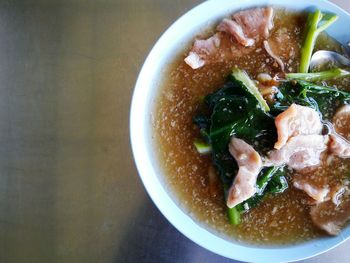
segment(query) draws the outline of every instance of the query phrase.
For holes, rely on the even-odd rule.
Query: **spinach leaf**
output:
[[[331,117],[334,113],[334,109],[335,109],[342,105],[350,102],[350,93],[345,91],[340,90],[332,87],[324,86],[317,85],[309,82],[303,81],[299,81],[295,82],[291,81],[292,82],[285,82],[280,85],[279,91],[276,95],[276,102],[271,109],[273,114],[275,115],[285,110],[293,103],[301,105],[310,107],[316,110],[320,113],[327,118]]]
[[[242,82],[237,80],[232,75],[222,88],[213,93],[208,95],[205,100],[208,105],[212,110],[209,137],[209,141],[212,147],[213,159],[214,163],[218,169],[223,183],[231,185],[238,168],[234,159],[228,151],[228,145],[232,136],[244,139],[248,143],[262,150],[266,149],[271,147],[276,135],[273,117],[262,110],[258,101],[249,91]]]
[[[277,171],[277,172],[271,179],[271,180],[267,186],[267,188],[266,189],[268,193],[272,193],[275,194],[284,192],[288,187],[288,183],[286,177],[284,176],[285,172],[283,171]]]
[[[227,196],[227,192],[231,185],[238,170],[238,167],[236,162],[229,152],[228,147],[230,140],[232,136],[243,139],[261,153],[271,149],[277,137],[274,121],[274,117],[270,113],[266,112],[266,108],[262,102],[262,97],[257,97],[252,88],[246,86],[248,75],[238,72],[236,69],[221,88],[205,97],[204,101],[210,113],[200,113],[194,117],[193,121],[199,128],[203,139],[211,145],[212,155],[213,161],[219,172],[221,181],[224,187],[225,196]],[[231,223],[237,225],[240,221],[240,214],[257,205],[268,192],[281,192],[286,188],[278,184],[278,180],[284,182],[281,174],[275,176],[279,170],[276,166],[271,168],[264,168],[259,175],[257,185],[258,189],[258,193],[248,200],[241,204],[233,208],[228,210],[228,216]],[[274,186],[268,187],[271,181],[276,182]],[[234,76],[241,76],[239,80]]]

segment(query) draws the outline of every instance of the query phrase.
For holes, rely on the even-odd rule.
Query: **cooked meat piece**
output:
[[[343,162],[342,160],[331,155],[327,155],[326,152],[321,156],[321,164],[316,167],[311,167],[298,171],[293,174],[293,182],[295,187],[299,189],[304,190],[313,200],[308,203],[315,204],[321,201],[325,201],[332,200],[333,203],[338,205],[343,198],[345,193],[348,188],[348,181],[344,180],[343,176],[339,176],[339,172],[338,168]]]
[[[331,200],[326,202],[321,203],[311,208],[310,214],[313,222],[317,226],[331,235],[337,235],[341,229],[350,218],[350,201],[348,196],[337,206]]]
[[[200,57],[197,53],[193,52],[188,53],[190,54],[183,60],[193,69],[197,69],[205,65],[205,61],[202,59]]]
[[[270,6],[266,8],[258,8],[241,11],[233,15],[234,20],[236,20],[238,24],[242,26],[244,34],[251,38],[255,38],[261,35],[265,38],[268,38],[269,34],[269,30],[273,29],[273,22],[274,10]]]
[[[276,61],[276,67],[280,65],[281,71],[286,71],[288,72],[293,71],[294,65],[293,66],[295,60],[300,57],[299,50],[300,50],[298,41],[296,38],[292,38],[288,32],[287,28],[279,28],[278,30],[273,32],[264,45],[265,49],[270,56]]]
[[[336,132],[345,138],[349,140],[350,140],[349,125],[350,127],[350,105],[345,105],[341,107],[337,110],[337,111],[333,118],[333,125]]]
[[[329,135],[329,142],[328,147],[330,152],[335,155],[341,158],[349,158],[350,156],[350,142],[349,142],[341,136],[335,133]]]
[[[275,54],[271,48],[268,41],[266,40],[263,42],[264,46],[264,47],[267,53],[276,61],[279,66],[282,72],[283,70],[284,72],[284,64],[280,57]]]
[[[205,40],[196,40],[185,61],[191,68],[196,69],[200,68],[207,64],[222,61],[247,54],[254,50],[254,49],[248,47],[253,46],[255,42],[254,38],[258,39],[260,34],[266,38],[269,34],[269,30],[273,27],[273,8],[256,8],[242,11],[234,15],[234,19],[225,19],[218,25],[217,30],[218,32],[211,37]],[[235,41],[231,41],[233,35]]]
[[[235,159],[239,167],[238,172],[229,191],[227,201],[227,206],[231,208],[253,196],[256,192],[256,183],[257,177],[262,167],[262,161],[260,156],[254,149],[254,148],[241,139],[236,138],[232,138],[229,146],[229,150],[231,154]]]
[[[275,120],[275,125],[277,129],[278,136],[278,140],[273,147],[276,149],[281,149],[291,137],[299,135],[304,135],[319,134],[322,130],[322,125],[319,114],[313,109],[308,107],[302,106],[296,104],[292,104],[289,108],[277,116]]]
[[[326,150],[327,148],[326,144],[328,140],[328,136],[316,135],[299,135],[289,139],[289,141],[279,150],[274,150],[270,152],[267,161],[267,165],[281,165],[286,164],[290,167],[296,170],[300,170],[311,166],[315,166],[320,164],[321,159],[320,157],[322,152]]]
[[[250,38],[247,38],[243,32],[242,27],[234,21],[229,19],[225,19],[218,25],[217,29],[218,31],[225,32],[229,34],[234,37],[237,41],[239,43],[244,46],[250,46],[254,45],[254,40]]]
[[[220,32],[219,32],[210,38],[206,40],[196,40],[191,50],[185,60],[188,65],[194,69],[197,69],[210,64],[222,62],[248,54],[253,51],[254,51],[254,47],[247,48],[241,45],[237,45],[236,40],[232,40],[230,35]]]
[[[350,158],[350,142],[346,139],[350,138],[348,131],[348,128],[350,124],[350,105],[344,105],[337,111],[333,118],[333,125],[335,132],[333,131],[329,136],[330,140],[328,145],[330,153],[331,153],[341,158]]]
[[[217,48],[219,48],[221,40],[219,34],[216,34],[211,37],[205,40],[196,39],[194,43],[193,50],[194,51],[200,53],[210,55],[208,54],[212,54],[217,51]]]
[[[217,49],[220,45],[221,40],[219,34],[216,34],[211,37],[205,40],[200,40],[196,39],[192,48],[188,55],[184,60],[191,68],[196,69],[200,68],[206,64],[206,59],[207,59],[212,56],[217,52]]]
[[[309,184],[305,182],[301,181],[294,181],[293,184],[293,186],[300,190],[302,190],[306,193],[318,203],[323,202],[325,201],[327,196],[329,192],[329,189],[327,188],[316,188]]]

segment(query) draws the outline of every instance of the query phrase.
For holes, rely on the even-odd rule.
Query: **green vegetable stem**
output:
[[[228,208],[227,213],[228,211],[228,216],[230,224],[235,225],[239,225],[241,221],[241,216],[240,212],[235,208],[237,207],[232,207],[234,208]]]
[[[347,70],[338,68],[334,68],[326,71],[310,73],[290,73],[286,74],[287,79],[302,80],[314,82],[315,81],[323,81],[342,77],[349,76],[350,72]]]
[[[312,54],[315,44],[317,38],[319,34],[327,28],[334,22],[338,19],[338,16],[334,14],[325,14],[320,11],[321,10],[317,10],[313,13],[309,13],[306,26],[306,36],[303,44],[301,50],[301,58],[299,72],[303,73],[307,73],[309,69],[310,62]]]
[[[195,139],[194,141],[194,145],[196,149],[199,152],[197,153],[203,154],[207,154],[211,153],[211,145],[207,143],[200,139]]]

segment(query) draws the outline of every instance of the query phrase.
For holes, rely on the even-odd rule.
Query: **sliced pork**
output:
[[[315,135],[300,135],[290,138],[288,142],[279,150],[274,150],[270,152],[267,161],[266,161],[268,165],[277,165],[277,166],[286,164],[290,167],[296,170],[301,170],[305,168],[319,165],[321,161],[321,153],[325,151],[327,148],[328,137],[314,134]]]
[[[350,135],[348,131],[348,128],[350,124],[350,105],[344,105],[338,109],[336,113],[333,118],[333,130],[331,127],[331,133],[328,138],[330,138],[328,147],[330,153],[341,158],[350,158],[350,142],[347,140],[350,139]]]
[[[270,46],[269,42],[266,40],[263,42],[264,46],[264,47],[266,51],[276,62],[279,66],[282,72],[283,71],[285,70],[284,64],[281,58],[274,53]]]
[[[343,106],[339,108],[333,118],[333,125],[336,132],[345,138],[349,140],[350,140],[350,135],[348,127],[350,126],[350,105],[343,105]]]
[[[303,135],[320,134],[323,126],[319,114],[313,109],[308,107],[302,106],[296,104],[292,104],[288,109],[277,116],[275,120],[275,125],[277,129],[278,139],[274,146],[275,149],[281,149],[287,142],[291,137],[299,135]]]
[[[251,38],[255,38],[261,35],[265,38],[269,38],[269,31],[273,28],[273,24],[274,10],[270,6],[266,8],[259,8],[244,10],[234,14],[233,18],[243,29],[244,34]]]
[[[190,52],[189,55],[183,60],[193,69],[197,69],[204,66],[206,62],[195,52]]]
[[[296,70],[295,65],[295,60],[300,57],[299,50],[300,50],[298,41],[295,37],[291,37],[290,31],[286,28],[279,28],[278,30],[274,31],[268,39],[264,41],[264,47],[267,53],[272,57],[275,62],[273,65],[276,68],[280,67],[281,71],[286,72],[292,72]]]
[[[217,51],[217,48],[219,48],[221,40],[219,34],[216,34],[211,37],[205,40],[198,40],[200,39],[195,40],[193,48],[193,50],[199,53],[207,54],[208,55],[213,53]]]
[[[257,41],[260,37],[264,38],[268,38],[269,34],[269,30],[273,29],[273,19],[274,13],[273,8],[270,7],[266,8],[258,8],[241,11],[233,15],[233,19],[225,19],[221,22],[217,28],[218,31],[226,32],[234,37],[238,42],[244,46],[252,46],[255,42],[255,38]]]
[[[331,235],[337,235],[345,224],[350,218],[350,201],[348,196],[339,205],[335,205],[331,200],[326,202],[321,203],[311,208],[310,214],[314,224]]]
[[[341,136],[337,134],[330,134],[329,137],[329,143],[328,145],[330,153],[337,156],[341,158],[350,158],[350,143],[345,139]]]
[[[192,48],[188,55],[184,60],[191,68],[196,69],[197,69],[204,66],[209,58],[212,56],[214,56],[217,51],[218,48],[220,47],[221,39],[219,34],[216,34],[205,40],[202,40],[196,39]]]
[[[185,61],[191,68],[196,69],[200,68],[207,64],[212,63],[219,62],[225,59],[231,59],[234,57],[239,57],[253,51],[255,49],[249,47],[253,46],[255,42],[262,38],[267,38],[269,35],[269,31],[273,26],[273,9],[269,7],[270,8],[258,8],[242,11],[235,14],[232,19],[225,18],[217,27],[218,32],[208,39],[202,40],[196,40]]]
[[[257,177],[262,167],[262,161],[260,156],[254,149],[254,148],[241,139],[236,138],[232,138],[229,146],[229,150],[231,154],[235,159],[239,167],[238,172],[229,191],[227,201],[227,206],[231,208],[253,196],[256,192],[256,183]]]
[[[229,19],[225,19],[218,25],[217,29],[218,31],[225,32],[229,34],[234,37],[237,41],[239,43],[244,46],[250,46],[254,45],[254,39],[248,38],[245,35],[243,31],[241,26],[234,21]]]
[[[293,184],[294,187],[298,189],[303,191],[316,201],[318,203],[324,202],[326,199],[329,192],[329,189],[327,188],[317,188],[313,186],[312,185],[302,181],[294,181]]]

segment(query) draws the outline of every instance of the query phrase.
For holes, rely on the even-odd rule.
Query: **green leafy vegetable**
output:
[[[295,82],[286,82],[279,86],[279,91],[276,95],[276,103],[272,106],[272,111],[275,115],[285,110],[293,103],[305,106],[311,107],[320,112],[323,116],[330,117],[333,113],[334,109],[342,105],[350,102],[350,93],[345,91],[340,90],[336,88],[325,86],[320,86],[309,82],[303,81],[299,81]]]
[[[274,175],[271,179],[269,183],[266,188],[266,192],[269,193],[275,194],[284,192],[288,187],[288,183],[286,177],[284,176],[284,172],[282,172],[282,173]]]
[[[254,83],[244,71],[234,70],[223,87],[205,97],[204,101],[209,110],[209,114],[201,113],[194,117],[194,122],[199,128],[204,140],[211,145],[213,162],[218,170],[225,190],[225,197],[233,181],[238,169],[237,163],[228,150],[228,145],[232,136],[243,139],[260,152],[265,152],[273,147],[273,144],[277,137],[274,121],[274,117],[267,112],[269,108],[257,89]],[[275,175],[279,169],[274,167],[263,169],[258,177],[258,193],[247,201],[231,209],[228,209],[228,215],[229,219],[232,224],[239,224],[240,220],[240,214],[249,209],[256,206],[268,192],[277,193],[285,189],[285,185],[278,184],[278,182],[287,182],[280,178],[284,174]],[[275,182],[275,185],[267,188],[271,181]]]
[[[303,73],[307,73],[309,69],[310,62],[312,54],[315,44],[317,38],[319,34],[327,28],[334,22],[338,19],[338,16],[334,14],[325,14],[320,11],[321,10],[317,10],[313,13],[309,13],[306,26],[306,37],[302,46],[301,53],[301,58],[299,72]]]
[[[230,75],[230,78],[222,88],[213,93],[208,95],[205,100],[211,109],[212,113],[210,119],[209,141],[212,147],[213,160],[220,173],[222,183],[231,185],[233,179],[237,172],[237,166],[235,161],[228,151],[228,145],[232,136],[244,139],[251,144],[259,143],[255,146],[262,150],[271,146],[276,134],[273,117],[262,110],[257,99],[247,88],[242,82]]]
[[[320,72],[308,73],[290,73],[286,74],[287,79],[301,80],[310,81],[321,81],[342,77],[349,76],[350,72],[346,70],[338,68],[336,68],[329,70]]]
[[[235,225],[236,225],[240,224],[241,220],[241,214],[235,207],[233,208],[229,208],[227,211],[230,224]]]

